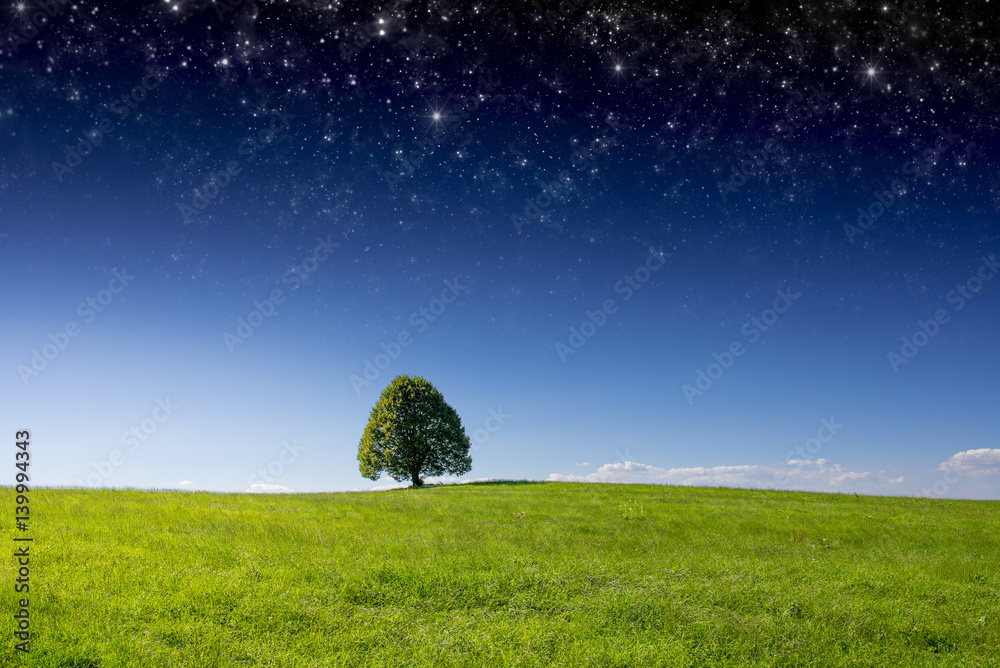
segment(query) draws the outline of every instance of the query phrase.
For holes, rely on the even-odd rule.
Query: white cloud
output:
[[[785,464],[771,465],[741,465],[675,468],[666,469],[646,464],[630,461],[605,464],[596,471],[587,475],[566,475],[554,473],[548,477],[548,481],[589,482],[632,482],[681,485],[688,486],[721,486],[818,490],[825,491],[843,491],[852,490],[860,486],[891,485],[903,482],[902,476],[891,480],[876,473],[851,471],[826,459],[816,460],[791,460]]]
[[[188,480],[184,480],[177,483],[177,486],[182,487],[188,487],[193,485],[194,483]]]
[[[484,482],[495,482],[495,479],[491,478],[462,479],[457,476],[451,475],[445,476],[432,476],[424,479],[425,486],[447,485],[466,484]],[[384,491],[394,489],[406,488],[411,486],[411,482],[399,482],[376,486],[362,491]]]
[[[955,454],[938,466],[937,471],[961,471],[971,477],[983,477],[995,475],[1000,475],[1000,449],[992,449],[985,448],[962,451]]]
[[[245,492],[252,493],[289,493],[295,491],[290,488],[283,486],[274,484],[262,483],[255,483],[248,488]]]
[[[376,486],[362,491],[384,491],[394,489],[399,489],[409,487],[411,483],[391,483],[389,484]]]
[[[588,467],[592,466],[592,464],[588,462],[578,462],[574,463],[574,466],[579,467]]]

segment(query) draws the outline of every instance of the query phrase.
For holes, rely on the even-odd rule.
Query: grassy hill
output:
[[[1000,503],[676,487],[545,483],[468,485],[371,493],[271,496],[129,491],[41,490],[33,491],[32,625],[37,637],[26,665],[77,667],[458,665],[467,666],[1000,666]],[[13,650],[13,619],[4,613],[1,665],[23,665]],[[4,611],[14,610],[14,569],[10,555],[2,562]]]

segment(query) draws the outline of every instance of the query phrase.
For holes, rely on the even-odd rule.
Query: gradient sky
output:
[[[31,430],[35,485],[313,492],[381,487],[358,474],[357,445],[378,392],[397,374],[423,375],[454,405],[474,443],[472,478],[508,478],[722,485],[1000,499],[997,411],[1000,176],[995,22],[983,3],[736,3],[720,6],[588,2],[484,4],[176,1],[116,4],[28,0],[4,6],[0,61],[0,275],[6,288],[0,344],[4,431]]]

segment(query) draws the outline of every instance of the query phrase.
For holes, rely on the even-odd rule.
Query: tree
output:
[[[396,377],[383,391],[371,414],[358,448],[359,469],[364,477],[376,481],[383,471],[398,482],[410,480],[416,488],[423,484],[422,475],[439,476],[447,473],[461,475],[471,471],[470,441],[463,428],[460,417],[433,385],[423,378],[402,375]]]

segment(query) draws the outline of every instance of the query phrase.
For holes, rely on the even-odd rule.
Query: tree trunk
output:
[[[419,471],[415,471],[411,474],[412,476],[412,483],[414,487],[419,487],[423,485],[423,481],[419,478]]]

